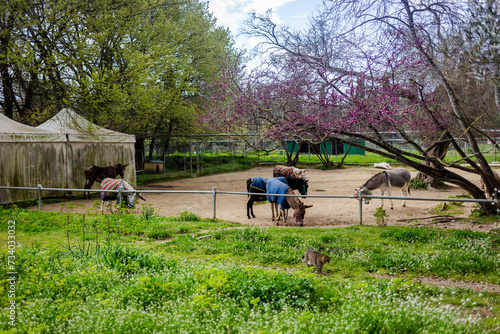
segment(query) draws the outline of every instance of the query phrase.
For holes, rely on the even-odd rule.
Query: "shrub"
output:
[[[156,225],[151,229],[146,231],[145,233],[146,237],[157,240],[161,240],[166,239],[170,237],[172,237],[172,232],[164,227],[160,225]]]
[[[429,228],[421,227],[406,227],[402,228],[392,228],[381,233],[380,236],[384,238],[388,238],[396,241],[400,241],[410,243],[419,242],[423,243],[427,243],[434,239],[438,237],[438,233],[434,230]]]
[[[389,216],[386,212],[382,207],[378,207],[376,212],[373,214],[376,219],[378,225],[386,226],[387,224],[385,220],[385,218]]]
[[[177,221],[201,221],[201,217],[194,213],[189,211],[181,211],[176,218]]]
[[[129,273],[136,272],[142,268],[146,268],[152,270],[163,267],[164,266],[162,257],[152,255],[152,253],[147,253],[123,244],[121,243],[109,244],[100,254],[105,265],[109,268],[115,269],[122,272]]]
[[[422,180],[417,178],[414,178],[410,180],[410,189],[423,190],[427,190],[428,188],[428,183],[427,183]]]

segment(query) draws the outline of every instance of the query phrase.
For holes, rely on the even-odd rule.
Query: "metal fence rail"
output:
[[[199,194],[211,194],[213,197],[213,218],[216,219],[216,199],[218,194],[233,195],[242,195],[246,196],[250,195],[267,196],[297,197],[310,198],[355,199],[359,200],[359,223],[362,224],[362,210],[364,201],[372,199],[388,199],[422,201],[453,202],[464,202],[487,203],[498,204],[498,197],[493,200],[485,199],[468,199],[458,198],[456,199],[444,198],[408,197],[398,196],[363,195],[361,191],[358,196],[350,195],[292,195],[282,194],[260,193],[237,192],[229,191],[217,191],[214,186],[211,191],[195,190],[142,190],[138,189],[134,190],[125,190],[121,187],[117,190],[106,190],[106,193],[117,193],[120,198],[122,194],[132,193],[136,192],[141,193],[160,193]],[[14,187],[0,186],[0,189],[23,190],[37,191],[38,195],[38,205],[40,211],[42,207],[42,191],[67,192],[103,192],[98,189],[80,189],[58,188],[44,188],[40,184],[36,187]]]

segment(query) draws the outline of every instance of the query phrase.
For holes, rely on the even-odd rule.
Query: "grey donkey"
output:
[[[381,196],[384,196],[384,192],[387,191],[388,195],[391,196],[391,188],[397,188],[401,189],[403,196],[409,196],[410,192],[409,185],[411,178],[410,172],[407,169],[401,168],[396,170],[384,171],[377,174],[372,177],[364,184],[359,188],[356,189],[355,197],[358,198],[361,191],[365,195],[371,195],[373,190],[379,189],[381,193]],[[365,203],[369,205],[370,199],[365,199]],[[405,207],[406,205],[406,201],[404,198],[402,206]],[[391,205],[391,209],[393,209],[393,202],[390,198]],[[383,199],[381,199],[381,207],[383,207]]]

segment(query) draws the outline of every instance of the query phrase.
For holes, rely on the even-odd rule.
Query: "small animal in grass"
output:
[[[306,263],[308,267],[312,266],[316,266],[318,275],[319,274],[323,274],[322,268],[325,263],[330,263],[330,259],[329,255],[325,255],[320,253],[319,252],[312,249],[308,249],[305,253],[301,260]]]

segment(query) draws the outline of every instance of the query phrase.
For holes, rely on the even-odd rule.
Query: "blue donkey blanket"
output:
[[[260,191],[264,193],[266,192],[266,181],[268,180],[260,177],[253,177],[252,180],[250,187],[251,188],[250,191],[253,192],[253,189]]]
[[[267,180],[268,182],[269,178],[253,177],[252,180],[250,187],[251,189],[250,189],[252,192],[252,188],[253,189],[258,190],[264,193],[266,192],[267,184]],[[286,178],[284,177],[277,177],[275,178],[274,178],[286,184]]]
[[[271,178],[267,180],[267,187],[266,192],[270,194],[286,194],[290,187],[285,183],[281,181],[277,178]],[[290,207],[286,198],[282,196],[269,196],[268,194],[267,198],[270,203],[278,203],[282,209],[289,209]]]

